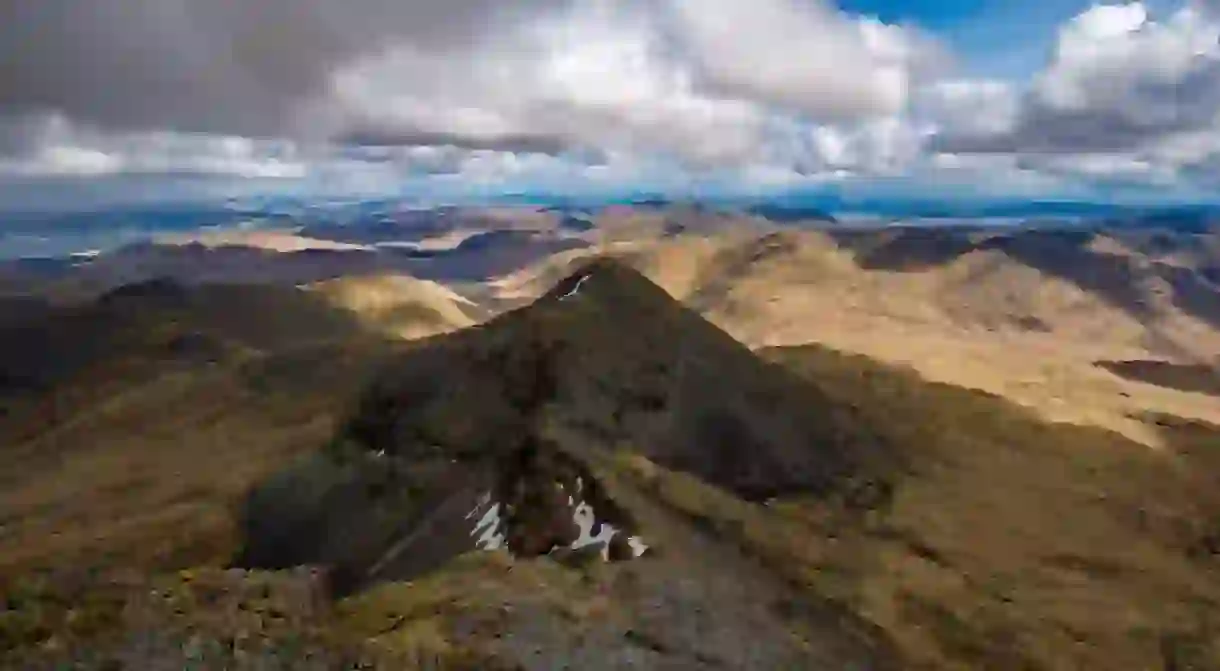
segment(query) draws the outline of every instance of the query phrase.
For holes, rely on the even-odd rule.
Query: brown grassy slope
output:
[[[998,398],[945,385],[930,384],[909,373],[897,373],[862,359],[814,347],[774,349],[768,355],[793,367],[838,401],[859,404],[866,419],[900,440],[922,468],[899,484],[890,509],[861,524],[841,524],[818,502],[792,501],[781,506],[818,536],[831,532],[840,539],[821,554],[825,565],[815,580],[837,591],[860,612],[892,633],[906,650],[940,668],[1220,668],[1220,649],[1208,646],[1220,633],[1220,575],[1213,545],[1220,511],[1214,473],[1220,428],[1190,422],[1167,423],[1172,452],[1158,454],[1106,431],[1046,423]],[[1185,655],[1196,655],[1195,666],[1184,666]]]
[[[1145,443],[1159,444],[1158,436],[1127,417],[1132,411],[1149,408],[1220,423],[1220,404],[1205,395],[1133,383],[1093,367],[1094,360],[1168,359],[1186,363],[1206,361],[1220,349],[1220,333],[1198,309],[1181,309],[1182,294],[1166,283],[1161,271],[1138,260],[1109,259],[1078,281],[1062,270],[1076,261],[1088,267],[1088,256],[1063,242],[1063,249],[1048,243],[971,250],[941,264],[913,270],[861,269],[862,260],[802,242],[795,253],[758,265],[716,305],[709,305],[709,314],[738,337],[755,344],[795,344],[812,341],[913,366],[933,379],[998,393],[1033,408],[1049,419],[1113,428]],[[1220,306],[1220,290],[1204,295],[1191,283],[1193,301]],[[1143,301],[1134,307],[1114,297],[1131,294]]]
[[[353,312],[368,326],[386,334],[407,339],[414,339],[452,331],[472,325],[484,315],[484,311],[472,302],[442,285],[404,275],[382,275],[342,278],[313,285],[309,288],[327,300],[330,304]]]
[[[622,318],[640,308],[624,282],[601,294],[595,275],[586,288],[591,301],[551,305],[501,318],[456,340],[436,342],[436,350],[388,373],[391,383],[372,397],[382,420],[362,429],[363,441],[402,456],[432,444],[465,459],[493,449],[514,424],[501,399],[512,399],[537,370],[516,346],[542,339],[553,344],[560,401],[551,411],[570,431],[569,445],[592,462],[614,497],[632,507],[665,556],[677,556],[675,569],[695,572],[693,548],[703,547],[707,558],[743,551],[746,565],[758,566],[787,585],[788,601],[771,604],[781,613],[825,612],[827,597],[889,635],[910,662],[923,668],[1151,668],[1207,661],[1220,597],[1213,547],[1220,499],[1199,458],[1217,434],[1197,424],[1194,448],[1157,453],[1105,430],[1048,423],[998,397],[923,380],[917,374],[816,347],[775,350],[767,355],[804,376],[813,387],[802,391],[783,382],[783,371],[768,372],[773,386],[756,388],[752,371],[737,354],[693,341],[688,352],[717,376],[683,398],[663,393],[642,405],[664,408],[670,432],[650,431],[633,409],[635,395],[667,388],[647,384],[651,362],[663,361],[670,344],[652,338],[655,327],[679,341],[695,327],[660,315],[662,301],[649,298],[638,313],[652,316],[651,327]],[[803,407],[784,410],[815,426],[807,444],[829,454],[898,450],[901,475],[870,459],[851,475],[857,487],[773,487],[771,505],[746,502],[760,493],[759,482],[742,483],[716,468],[722,451],[702,443],[702,463],[687,461],[676,439],[734,394],[753,389],[786,408],[788,398],[802,399]],[[756,416],[730,440],[742,457],[766,464],[765,416]],[[397,587],[375,608],[396,611],[419,595]],[[443,369],[451,395],[430,395],[424,382]],[[416,626],[445,628],[460,610],[437,620],[424,613],[408,619]],[[488,415],[472,426],[460,424],[457,413],[472,407]],[[477,611],[486,605],[453,585],[454,597]],[[613,459],[605,448],[618,442],[632,454]],[[539,580],[551,590],[564,582],[561,574]],[[603,607],[616,610],[632,602],[613,598]],[[627,331],[634,341],[603,340]],[[536,617],[549,613],[551,606],[531,606]],[[723,594],[701,602],[718,604]]]
[[[333,671],[359,669],[454,671],[513,671],[489,655],[474,649],[451,646],[418,647],[406,654],[378,644],[354,626],[341,626],[346,618],[333,616],[333,608],[317,587],[316,574],[307,569],[271,573],[203,568],[150,577],[136,574],[94,577],[61,575],[33,578],[0,595],[0,667],[33,671],[52,671],[68,668],[84,671],[109,671],[113,669],[249,671],[288,669],[307,671]]]
[[[39,565],[133,563],[174,566],[230,553],[229,509],[251,483],[296,454],[315,448],[329,437],[334,419],[383,346],[367,336],[347,317],[293,291],[232,288],[189,290],[168,286],[140,286],[95,304],[65,309],[19,329],[0,332],[0,364],[11,384],[0,391],[0,506],[0,575]]]
[[[441,554],[443,560],[471,546],[469,523],[449,517],[428,488],[448,481],[459,496],[474,477],[456,478],[454,471],[502,476],[525,454],[546,454],[544,461],[574,460],[601,471],[613,445],[623,440],[661,464],[720,484],[739,498],[756,500],[795,490],[824,496],[868,488],[854,476],[864,475],[878,488],[895,473],[886,458],[894,451],[850,407],[832,403],[779,366],[768,364],[624,265],[597,260],[565,280],[535,304],[459,333],[431,340],[386,367],[370,387],[340,437],[358,452],[386,454],[371,461],[433,474],[422,484],[405,477],[355,476],[356,485],[333,457],[329,485],[324,467],[300,471],[267,484],[252,499],[249,556],[260,566],[323,562],[338,569],[338,577],[369,576],[398,541],[426,533],[432,541],[416,547],[409,568],[418,570],[423,555]],[[417,571],[373,574],[444,584],[466,608],[447,608],[445,618],[419,612],[407,629],[457,626],[464,619],[486,617],[487,598],[511,600],[511,612],[484,625],[504,634],[506,651],[531,668],[620,668],[634,654],[654,665],[722,662],[728,668],[801,668],[885,657],[883,637],[846,635],[854,618],[828,615],[814,593],[801,599],[809,612],[779,613],[774,604],[787,599],[788,583],[672,511],[656,510],[649,493],[619,486],[596,509],[625,508],[617,527],[634,530],[637,514],[647,525],[644,536],[659,549],[660,557],[609,573],[607,589],[623,592],[604,601],[607,619],[578,627],[556,602],[590,600],[597,592],[544,559],[519,570],[538,571],[540,582],[527,592],[512,584],[471,593],[451,583],[452,576],[422,578]],[[537,467],[513,484],[539,491],[551,490],[557,471]],[[392,598],[376,608],[416,614],[412,591],[386,587]],[[523,654],[522,640],[541,646],[537,656]],[[598,492],[601,476],[585,479],[584,489]],[[273,539],[276,528],[297,530],[281,541]],[[427,522],[438,519],[445,526],[434,534]],[[647,651],[631,639],[648,636]]]
[[[380,390],[407,405],[373,419],[368,448],[383,447],[393,456],[412,458],[438,442],[449,455],[472,460],[497,449],[501,430],[517,428],[512,421],[493,421],[537,381],[529,357],[537,345],[571,346],[559,362],[569,366],[563,388],[571,405],[561,415],[587,438],[593,421],[601,429],[631,428],[627,434],[658,439],[648,453],[753,494],[805,485],[823,492],[842,471],[848,440],[864,449],[871,432],[830,410],[802,420],[794,394],[804,388],[782,370],[756,360],[747,350],[669,299],[663,292],[623,268],[603,268],[582,291],[581,299],[562,304],[553,297],[531,315],[509,315],[481,329],[423,344],[420,351],[386,370],[393,387]],[[729,559],[728,548],[676,524],[671,530],[694,538],[700,552],[676,552],[688,545],[666,534],[663,543],[675,553],[671,562],[640,565],[640,571],[615,580],[624,596],[615,616],[591,629],[601,642],[591,643],[567,630],[578,610],[553,612],[570,594],[580,598],[573,606],[596,608],[599,587],[542,560],[536,574],[559,600],[538,611],[531,600],[543,587],[526,582],[492,594],[461,592],[462,605],[445,626],[462,627],[462,612],[488,613],[488,596],[513,597],[520,614],[510,620],[503,654],[535,660],[525,668],[541,668],[538,659],[592,660],[603,666],[640,658],[657,661],[719,659],[733,668],[788,668],[795,660],[858,659],[860,644],[840,641],[827,619],[771,612],[770,600],[779,594],[773,580],[752,570],[747,560]],[[673,409],[679,426],[653,433],[640,432],[652,421],[665,427],[665,411],[652,398],[665,400],[667,371],[650,369],[651,364],[669,365],[675,353],[692,371],[681,407]],[[396,600],[387,605],[405,618],[427,620],[427,614],[401,610],[421,595],[411,590],[406,603]],[[707,382],[718,371],[738,381],[737,387],[716,392]],[[818,459],[797,454],[797,446],[830,440]],[[375,424],[388,420],[399,425],[386,442],[379,442]],[[625,318],[640,341],[626,341],[615,334]],[[711,557],[693,582],[691,561]],[[284,374],[300,375],[307,358],[286,367]],[[737,443],[748,438],[755,449],[730,453]],[[666,340],[674,333],[688,333],[686,345]],[[302,388],[322,383],[306,372]],[[534,645],[545,647],[547,657],[532,657]],[[193,444],[220,458],[216,446]],[[729,436],[716,436],[716,427],[734,429]],[[788,630],[810,628],[807,637]],[[171,416],[177,406],[159,406]],[[710,444],[715,454],[698,454]],[[197,520],[182,519],[180,525],[198,524]],[[93,545],[78,556],[98,552]],[[370,608],[357,607],[353,618]],[[555,625],[539,630],[539,621]]]
[[[593,462],[615,498],[636,508],[671,568],[687,567],[681,580],[655,562],[568,570],[547,559],[510,565],[491,557],[472,557],[413,584],[392,584],[340,603],[335,617],[319,624],[342,640],[371,639],[372,645],[396,654],[453,654],[474,649],[504,659],[578,662],[586,669],[629,656],[651,662],[689,652],[673,646],[680,621],[712,628],[732,622],[694,607],[733,602],[739,629],[702,629],[705,655],[718,649],[709,639],[748,649],[743,632],[763,641],[751,603],[761,592],[731,595],[734,581],[720,580],[717,594],[690,591],[700,570],[712,570],[731,551],[762,565],[788,583],[787,597],[770,605],[797,630],[832,616],[825,598],[881,627],[896,640],[911,669],[1216,668],[1217,574],[1207,543],[1215,534],[1214,449],[1219,428],[1167,418],[1155,418],[1173,438],[1177,452],[1157,455],[1106,432],[1045,423],[999,399],[943,385],[857,357],[811,347],[768,352],[776,359],[799,371],[836,403],[858,405],[866,421],[918,457],[919,468],[899,483],[889,506],[860,508],[849,500],[786,498],[767,506],[746,503],[730,493],[627,453],[602,452]],[[175,618],[210,619],[208,602],[192,596],[189,603],[176,602]],[[674,551],[702,547],[706,560],[684,565]],[[287,622],[276,636],[305,634]]]
[[[640,456],[641,446],[623,443],[620,454],[592,446],[584,450],[614,498],[638,512],[644,532],[689,580],[713,565],[743,580],[718,559],[741,551],[745,565],[758,565],[787,585],[786,597],[770,604],[777,614],[852,627],[831,614],[836,607],[860,617],[894,640],[910,669],[1218,668],[1220,651],[1212,647],[1220,624],[1220,586],[1215,553],[1220,507],[1214,476],[1220,428],[1163,417],[1154,429],[1167,432],[1175,451],[1158,454],[1107,431],[1046,422],[1000,398],[923,380],[917,374],[814,346],[769,351],[767,355],[804,375],[823,395],[822,405],[857,408],[873,439],[901,446],[913,470],[892,483],[891,497],[803,496],[790,494],[766,505],[752,504],[689,474],[668,469]],[[363,632],[389,621],[401,627],[383,635],[388,644],[408,646],[451,636],[466,617],[484,622],[481,636],[505,631],[536,637],[514,614],[499,614],[477,594],[493,594],[541,621],[599,637],[606,623],[636,617],[635,593],[655,569],[629,564],[578,581],[543,562],[502,581],[481,569],[427,578],[428,590],[393,585],[344,606]],[[563,659],[567,638],[553,634],[542,647],[544,659]],[[713,606],[728,596],[705,588],[698,602]],[[657,638],[668,641],[674,624],[653,620]],[[758,587],[751,596],[736,596],[742,605],[770,592]]]
[[[464,459],[494,447],[515,424],[511,404],[534,379],[533,345],[555,345],[564,402],[552,410],[572,450],[585,456],[616,499],[634,510],[666,560],[572,573],[547,559],[508,567],[481,556],[411,585],[393,585],[343,603],[330,627],[401,650],[491,646],[501,656],[535,661],[524,668],[556,668],[558,661],[606,664],[617,659],[735,660],[731,668],[778,668],[732,655],[761,640],[783,653],[831,650],[844,639],[842,627],[864,629],[864,640],[891,637],[911,667],[940,669],[1217,668],[1217,572],[1216,426],[1159,416],[1149,429],[1166,434],[1167,451],[1153,452],[1107,431],[1047,423],[999,398],[921,379],[867,359],[813,347],[773,350],[767,367],[684,311],[679,318],[654,287],[639,300],[637,278],[600,289],[596,279],[583,288],[594,301],[548,304],[532,317],[505,315],[503,322],[420,345],[427,354],[383,370],[395,383],[372,395],[397,399],[387,418],[404,420],[377,445],[404,455],[433,444]],[[150,378],[140,376],[165,364],[136,347],[136,368],[85,368],[56,384],[131,389],[112,404],[83,408],[30,449],[5,450],[4,495],[21,506],[14,522],[21,542],[3,547],[3,558],[32,542],[40,554],[7,566],[7,572],[42,563],[140,563],[153,568],[219,560],[232,548],[230,505],[237,491],[328,437],[340,390],[329,375],[334,345],[308,344],[270,354],[247,342],[220,365]],[[875,450],[898,452],[901,478],[888,459],[855,461],[854,487],[812,487],[797,476],[766,492],[759,478],[776,474],[774,464],[803,466],[801,447],[816,448],[814,465]],[[672,386],[667,356],[683,352],[699,373],[688,386]],[[354,389],[369,359],[357,348],[347,380]],[[719,415],[730,417],[703,433],[692,429]],[[735,471],[756,461],[757,470],[743,482]],[[175,513],[175,494],[198,505]],[[142,516],[149,510],[168,514],[159,525]],[[184,494],[184,484],[224,490]],[[720,454],[731,467],[721,472],[710,462]],[[623,308],[641,319],[625,323]],[[208,433],[219,418],[226,430]]]

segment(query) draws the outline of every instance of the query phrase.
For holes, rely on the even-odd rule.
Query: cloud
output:
[[[746,5],[734,2],[711,8],[670,0],[634,5],[595,0],[583,0],[460,55],[439,55],[412,45],[399,45],[356,62],[334,74],[332,96],[309,114],[320,125],[347,129],[328,133],[348,137],[386,137],[412,141],[439,139],[468,147],[555,152],[561,148],[580,147],[664,153],[700,166],[749,162],[765,151],[777,119],[792,115],[849,122],[899,112],[906,104],[907,86],[925,51],[924,43],[909,37],[904,29],[846,17],[814,1],[797,7],[788,0],[764,0]],[[724,14],[749,19],[737,23],[731,40],[724,40],[706,17]],[[828,62],[854,62],[853,68],[830,68]],[[759,54],[755,63],[737,63],[748,54]]]
[[[93,0],[84,4],[73,0],[0,0],[0,113],[18,114],[54,111],[79,121],[122,130],[168,129],[242,135],[278,134],[298,103],[324,90],[335,67],[389,43],[406,42],[437,52],[458,51],[483,39],[493,20],[509,25],[558,3],[540,0],[513,3],[511,12],[492,0],[353,0],[339,4],[318,0],[265,0],[255,3],[238,0]]]
[[[98,176],[118,173],[247,177],[254,178],[290,178],[303,176],[308,168],[295,143],[279,140],[256,140],[239,136],[223,136],[154,131],[113,133],[71,123],[59,114],[23,120],[20,125],[26,142],[6,157],[0,157],[0,175],[30,177]]]
[[[909,28],[887,25],[873,19],[848,17],[824,2],[799,2],[795,0],[759,0],[746,3],[735,0],[707,0],[698,3],[674,1],[670,5],[674,42],[693,59],[701,86],[727,96],[763,101],[795,111],[819,121],[840,121],[897,114],[904,110],[915,80],[933,71],[943,55],[934,43]]]
[[[649,16],[614,8],[608,2],[588,1],[481,47],[460,58],[441,57],[410,45],[397,46],[335,73],[332,94],[312,116],[332,123],[331,135],[354,137],[377,135],[427,141],[438,139],[472,148],[493,148],[556,153],[566,147],[593,147],[678,153],[695,161],[733,160],[752,149],[764,117],[762,109],[746,101],[707,99],[694,90],[681,64],[662,58]]]
[[[958,135],[970,137],[996,137],[1012,132],[1018,122],[1021,101],[1018,90],[1010,82],[990,79],[947,79],[933,83],[921,91],[915,103],[917,114]]]
[[[17,178],[163,174],[300,183],[321,189],[389,192],[422,175],[486,185],[535,181],[574,189],[576,180],[596,184],[646,179],[677,186],[708,179],[768,185],[889,178],[1001,179],[1042,186],[1073,180],[1124,180],[1167,185],[1180,177],[1198,179],[1220,168],[1220,0],[1195,0],[1161,17],[1140,3],[1094,5],[1060,26],[1045,67],[1024,81],[958,77],[945,47],[918,29],[843,12],[829,0],[514,0],[351,0],[340,5],[324,0],[92,0],[0,0],[0,177]]]
[[[1172,149],[1183,137],[1214,136],[1220,129],[1220,22],[1214,14],[1187,5],[1160,21],[1151,18],[1146,7],[1139,2],[1122,5],[1097,5],[1085,11],[1060,28],[1053,56],[1045,69],[1036,75],[1017,103],[1015,114],[1010,99],[1002,104],[1003,112],[988,111],[995,123],[973,124],[950,118],[935,145],[939,151],[1081,156],[1077,159],[1043,159],[1049,164],[1085,166],[1090,172],[1106,163],[1125,173],[1142,163],[1192,158]]]
[[[39,156],[39,169],[51,171],[77,164],[97,171],[152,167],[136,147],[109,153],[110,162],[70,155],[62,143],[38,149],[18,131],[5,132],[6,120],[59,116],[78,126],[125,137],[172,131],[230,137],[282,138],[306,144],[333,142],[372,145],[451,145],[472,149],[559,154],[568,150],[654,152],[699,167],[752,163],[773,150],[776,128],[792,117],[806,124],[860,124],[902,113],[912,87],[936,60],[933,42],[909,29],[843,14],[823,0],[712,0],[712,6],[678,0],[649,0],[632,4],[597,0],[530,0],[507,3],[484,0],[353,0],[340,6],[323,0],[267,0],[256,4],[234,0],[95,0],[91,2],[0,0],[0,154]]]

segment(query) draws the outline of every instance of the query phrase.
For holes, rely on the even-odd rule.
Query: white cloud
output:
[[[241,137],[174,133],[165,131],[109,133],[71,123],[61,116],[53,115],[22,124],[29,133],[23,150],[0,161],[0,175],[39,176],[96,176],[123,173],[163,174],[184,174],[257,178],[297,178],[305,175],[306,165],[300,158],[295,144],[287,141],[257,140]]]
[[[64,146],[49,146],[41,149],[25,167],[25,174],[49,174],[87,176],[110,174],[121,171],[124,162],[120,158],[97,150]]]
[[[700,163],[738,160],[756,145],[765,112],[752,102],[709,98],[698,94],[683,64],[664,57],[651,16],[619,9],[599,0],[587,0],[570,11],[536,22],[463,54],[438,54],[402,44],[341,69],[333,77],[332,98],[320,99],[304,118],[326,121],[328,135],[382,136],[396,142],[452,142],[477,147],[556,150],[567,147],[670,152]]]
[[[1010,154],[1031,168],[1053,174],[1105,179],[1127,179],[1166,184],[1178,178],[1186,168],[1214,163],[1220,148],[1220,16],[1201,7],[1186,5],[1162,18],[1154,17],[1145,4],[1094,5],[1059,28],[1053,53],[1046,67],[1032,78],[1026,91],[1018,95],[1013,88],[998,84],[944,82],[937,85],[938,101],[928,105],[942,125],[933,147],[940,153]]]
[[[922,91],[917,102],[918,113],[937,126],[958,133],[985,136],[998,135],[1011,132],[1017,123],[1020,105],[1019,93],[1010,82],[986,79],[948,79],[933,83]]]
[[[1049,67],[1034,82],[1034,93],[1038,102],[1051,110],[1070,112],[1097,110],[1123,114],[1134,124],[1153,127],[1190,121],[1182,116],[1195,112],[1181,87],[1193,84],[1216,87],[1215,69],[1220,56],[1220,25],[1196,10],[1184,7],[1162,22],[1151,21],[1145,7],[1139,2],[1125,5],[1098,5],[1084,12],[1061,29],[1054,57]],[[1190,82],[1201,75],[1206,81]]]
[[[454,141],[475,146],[528,148],[581,147],[669,154],[700,166],[749,162],[763,155],[777,115],[838,119],[849,125],[873,118],[892,116],[905,108],[910,81],[933,49],[905,29],[865,19],[851,19],[819,3],[794,4],[789,0],[765,0],[749,4],[719,0],[716,8],[665,0],[666,13],[643,11],[659,4],[628,6],[603,0],[579,0],[567,11],[550,15],[464,53],[435,53],[405,43],[356,62],[334,74],[331,99],[322,99],[302,117],[330,124],[329,134],[374,133],[404,141]],[[734,28],[727,38],[718,26],[726,19]]]
[[[1088,153],[1084,154],[1049,155],[1028,158],[1024,161],[1027,166],[1043,172],[1076,176],[1089,176],[1099,178],[1143,178],[1172,177],[1172,170],[1137,157],[1125,154]]]
[[[247,1],[139,0],[38,0],[0,0],[0,115],[58,111],[77,121],[123,131],[171,130],[225,134],[276,134],[296,105],[320,93],[333,69],[389,44],[409,44],[434,53],[463,52],[491,36],[566,4],[567,0],[447,0],[440,2],[413,0],[271,0]]]
[[[709,0],[708,4],[671,0],[621,3],[605,0],[535,0],[487,14],[488,0],[457,0],[448,8],[428,8],[429,3],[358,0],[351,18],[318,1],[269,0],[261,9],[154,6],[147,0],[100,0],[75,13],[95,19],[78,38],[124,79],[114,91],[95,84],[103,76],[81,54],[53,7],[67,0],[47,0],[47,9],[20,11],[45,27],[26,55],[57,64],[39,79],[12,58],[0,66],[0,81],[14,82],[0,97],[0,173],[33,175],[180,174],[308,180],[379,185],[422,172],[460,175],[473,180],[588,167],[552,156],[615,154],[617,171],[655,159],[674,170],[719,171],[730,168],[810,174],[899,170],[915,153],[919,138],[904,116],[912,91],[939,61],[940,49],[914,30],[842,13],[827,0]],[[1,122],[6,118],[36,119],[37,133]],[[132,40],[146,44],[142,58],[133,61]],[[19,51],[15,33],[0,54]],[[607,166],[586,173],[604,177]]]
[[[0,95],[0,175],[92,177],[128,173],[231,177],[388,192],[424,174],[484,185],[533,182],[571,189],[577,181],[599,184],[651,181],[676,187],[726,175],[755,186],[927,175],[1036,184],[1075,179],[1124,179],[1163,183],[1220,166],[1220,3],[1201,0],[1160,17],[1140,2],[1092,6],[1060,27],[1046,66],[1025,82],[951,76],[943,47],[918,30],[841,12],[830,0],[642,0],[536,0],[515,4],[454,0],[452,7],[393,0],[358,0],[352,18],[318,0],[268,0],[263,9],[153,5],[147,0],[98,0],[80,15],[99,19],[81,38],[122,81],[108,91],[99,70],[72,47],[70,27],[48,19],[50,10],[25,9],[53,23],[28,50],[51,68],[41,80],[12,58],[0,64],[0,82],[16,82]],[[0,57],[18,55],[14,33],[0,25]],[[145,39],[147,63],[132,61],[132,39]],[[133,15],[129,26],[113,19]]]
[[[678,44],[693,59],[702,84],[723,95],[763,101],[785,107],[819,121],[852,120],[903,112],[914,78],[935,61],[932,45],[908,29],[887,25],[872,19],[848,17],[822,1],[800,2],[793,0],[706,0],[698,3],[675,0],[669,4],[675,18],[671,27]]]
[[[816,172],[842,170],[875,175],[901,174],[922,154],[923,131],[904,117],[896,116],[874,120],[853,126],[820,126],[809,129],[811,151],[806,165],[814,167]]]

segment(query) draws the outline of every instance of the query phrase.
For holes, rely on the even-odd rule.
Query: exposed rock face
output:
[[[516,556],[533,557],[565,549],[578,550],[592,547],[606,560],[618,560],[639,557],[647,551],[647,546],[634,532],[636,525],[632,517],[604,494],[596,480],[571,459],[563,459],[552,445],[550,450],[534,450],[521,454],[510,467],[504,469],[502,478],[495,488],[484,493],[466,518],[478,520],[471,534],[477,538],[476,547],[485,550],[506,550]],[[622,543],[628,543],[626,552],[621,549]],[[612,553],[612,546],[620,548]]]

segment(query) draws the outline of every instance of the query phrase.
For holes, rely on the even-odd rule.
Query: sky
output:
[[[0,0],[0,210],[66,207],[83,199],[223,198],[270,194],[325,198],[383,197],[404,194],[489,194],[524,191],[767,194],[810,190],[952,199],[1149,199],[1167,202],[1211,201],[1220,172],[1220,0],[1163,0],[1096,4],[1079,0],[661,0],[344,0],[90,0]]]

